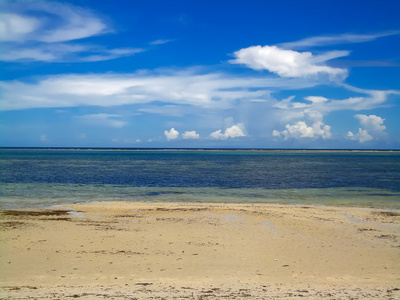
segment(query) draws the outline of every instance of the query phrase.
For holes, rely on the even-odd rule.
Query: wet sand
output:
[[[365,208],[323,207],[261,204],[215,204],[111,202],[75,205],[49,210],[1,211],[1,297],[8,299],[59,299],[74,298],[91,299],[95,298],[132,299],[236,299],[295,298],[310,299],[400,299],[400,212]]]

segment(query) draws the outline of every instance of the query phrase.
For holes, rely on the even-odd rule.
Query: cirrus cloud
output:
[[[115,59],[120,57],[133,55],[144,50],[136,48],[117,48],[111,49],[97,45],[77,44],[77,40],[85,39],[114,31],[103,18],[96,15],[91,11],[74,5],[59,2],[39,1],[26,2],[22,5],[5,0],[0,7],[3,11],[0,15],[0,41],[3,41],[3,50],[0,55],[0,60],[8,62],[25,62],[30,61],[53,62],[91,62]]]
[[[1,95],[0,110],[16,110],[34,108],[45,108],[91,106],[98,106],[105,107],[155,102],[157,101],[168,104],[188,105],[223,109],[229,107],[236,101],[250,101],[259,100],[263,101],[271,99],[270,89],[289,89],[315,86],[317,82],[300,79],[267,78],[253,77],[235,77],[221,73],[199,74],[193,70],[171,71],[161,72],[138,72],[131,74],[77,74],[48,76],[35,81],[28,82],[14,81],[6,81],[0,82]]]
[[[100,18],[87,9],[65,3],[42,1],[27,2],[22,5],[15,5],[10,1],[5,1],[0,21],[0,40],[5,41],[36,41],[48,43],[62,42],[81,39],[112,31],[105,21]]]
[[[121,128],[127,125],[128,123],[124,121],[118,119],[122,117],[123,116],[116,114],[111,114],[102,113],[98,114],[88,114],[76,117],[87,124],[97,126],[101,126],[117,128]]]
[[[35,31],[39,28],[41,22],[38,19],[21,15],[14,13],[0,13],[0,41],[19,41],[23,39],[27,35]]]
[[[359,43],[372,41],[378,38],[394,35],[399,35],[400,31],[386,31],[382,32],[373,34],[355,34],[347,33],[335,35],[323,36],[310,37],[302,39],[297,41],[285,43],[278,44],[279,47],[293,49],[310,47],[321,46],[333,45],[338,44]]]

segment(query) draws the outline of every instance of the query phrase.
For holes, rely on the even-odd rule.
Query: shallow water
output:
[[[394,152],[264,151],[232,151],[228,150],[208,151],[140,150],[114,150],[0,149],[0,182],[1,186],[0,209],[38,207],[47,207],[52,205],[95,201],[142,201],[187,202],[250,203],[279,203],[309,205],[330,205],[365,206],[400,209],[400,152]]]

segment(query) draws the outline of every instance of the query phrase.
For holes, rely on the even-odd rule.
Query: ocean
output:
[[[0,209],[43,208],[74,203],[105,201],[174,202],[229,203],[269,203],[307,205],[324,205],[370,207],[390,209],[400,209],[400,151],[354,151],[226,150],[221,149],[209,150],[139,149],[19,149],[1,148],[0,153]]]

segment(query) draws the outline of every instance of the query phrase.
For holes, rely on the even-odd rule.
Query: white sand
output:
[[[136,299],[187,298],[191,299],[240,298],[258,299],[273,298],[346,299],[357,298],[400,299],[400,213],[363,208],[311,207],[261,204],[198,204],[109,202],[86,205],[70,205],[72,213],[65,211],[30,211],[2,212],[1,252],[2,272],[1,276],[2,296],[10,299],[59,298],[75,297],[90,299],[98,297]]]

